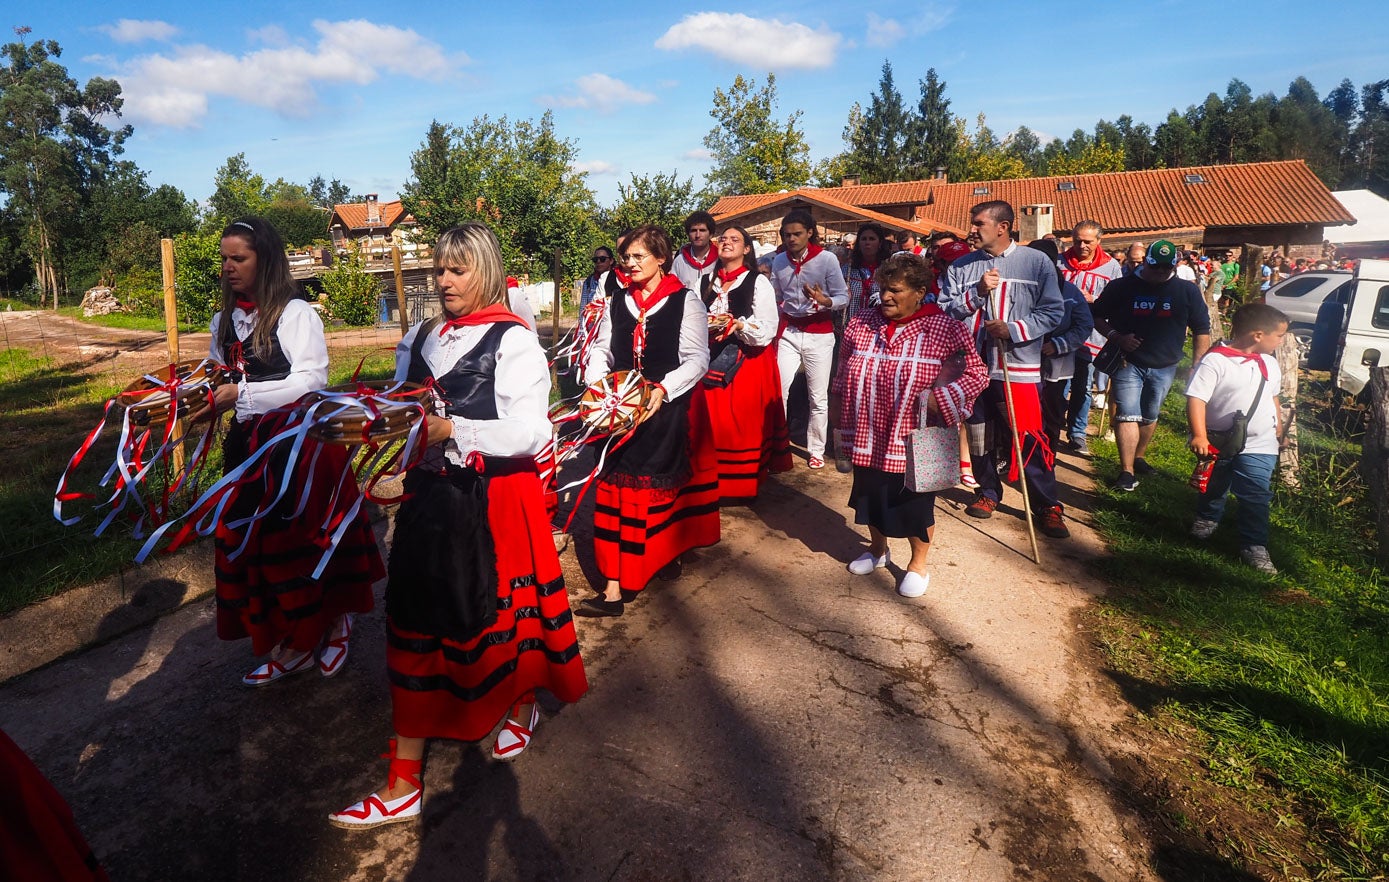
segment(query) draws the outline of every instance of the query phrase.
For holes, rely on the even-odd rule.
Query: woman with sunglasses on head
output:
[[[373,609],[372,584],[385,574],[374,534],[364,512],[360,511],[342,536],[321,578],[313,578],[328,536],[323,526],[334,493],[343,505],[355,500],[358,491],[343,448],[326,444],[315,452],[303,451],[298,462],[310,465],[311,473],[284,475],[289,451],[271,453],[268,467],[255,470],[234,492],[214,536],[217,630],[223,640],[251,637],[253,653],[270,659],[241,678],[245,686],[263,686],[289,674],[318,670],[327,678],[339,673],[347,658],[353,615]],[[235,411],[223,447],[225,473],[233,471],[285,426],[289,413],[279,409],[327,385],[328,354],[321,318],[301,296],[291,273],[281,237],[265,219],[247,216],[226,226],[221,239],[223,305],[211,321],[210,357],[243,373],[240,382],[220,385],[215,393],[216,411]],[[294,482],[269,514],[238,530],[228,526],[252,516],[281,489],[275,479]],[[310,488],[305,509],[299,510],[304,485]]]
[[[588,359],[584,380],[591,385],[618,371],[635,371],[655,388],[640,424],[609,450],[597,480],[594,526],[595,558],[605,583],[600,596],[583,601],[576,615],[617,617],[660,569],[675,576],[681,554],[693,548],[715,544],[720,538],[717,470],[706,410],[698,387],[709,366],[707,311],[698,294],[689,290],[669,270],[673,253],[669,234],[652,224],[631,231],[620,246],[629,284],[612,294]]]
[[[792,464],[775,350],[771,347],[779,324],[774,291],[769,280],[758,272],[752,239],[744,227],[728,226],[715,242],[719,263],[714,275],[705,277],[701,297],[709,313],[710,370],[704,380],[704,395],[709,411],[718,461],[720,501],[723,505],[747,503],[756,499],[761,477],[768,472],[788,471]]]
[[[328,819],[337,826],[355,830],[412,819],[420,814],[422,787],[420,773],[426,738],[479,741],[507,718],[490,751],[493,759],[513,760],[529,747],[540,716],[534,693],[542,687],[564,702],[574,702],[588,689],[561,570],[552,539],[535,457],[552,438],[548,416],[549,370],[542,347],[520,318],[505,309],[506,291],[498,241],[484,224],[468,223],[444,232],[434,252],[442,315],[413,328],[398,345],[396,379],[433,383],[443,414],[425,416],[428,447],[423,461],[405,476],[406,497],[396,516],[387,589],[387,668],[391,684],[393,737],[386,786]]]

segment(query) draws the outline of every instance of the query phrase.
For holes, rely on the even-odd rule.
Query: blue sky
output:
[[[727,87],[739,72],[761,82],[769,71],[777,73],[781,117],[800,109],[814,160],[839,152],[848,108],[875,91],[882,62],[890,59],[904,97],[915,102],[918,79],[932,66],[946,82],[953,111],[971,121],[982,111],[999,135],[1022,125],[1055,137],[1125,113],[1152,125],[1239,77],[1257,93],[1283,94],[1292,78],[1305,74],[1323,96],[1347,76],[1358,86],[1388,76],[1389,18],[1366,0],[1326,4],[1314,20],[1307,4],[1288,2],[1201,4],[1163,0],[1067,5],[996,2],[990,5],[935,0],[895,6],[813,2],[795,6],[708,5],[661,9],[659,4],[535,3],[285,4],[251,0],[229,6],[185,2],[59,2],[10,11],[8,26],[28,25],[33,39],[56,39],[70,74],[83,83],[92,76],[114,77],[123,84],[127,121],[136,127],[126,152],[157,184],[169,182],[199,201],[211,195],[214,171],[232,154],[244,152],[255,172],[304,184],[317,173],[389,200],[409,176],[409,160],[433,119],[462,126],[481,114],[535,117],[552,107],[559,133],[578,142],[579,161],[601,203],[610,203],[630,173],[674,172],[701,182],[709,163],[702,149],[714,87]]]

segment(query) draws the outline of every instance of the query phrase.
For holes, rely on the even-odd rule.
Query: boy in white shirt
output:
[[[1242,305],[1232,319],[1231,341],[1210,349],[1193,370],[1187,386],[1188,417],[1191,431],[1190,448],[1199,457],[1218,455],[1206,491],[1199,496],[1191,536],[1204,541],[1214,533],[1223,514],[1227,493],[1233,493],[1239,504],[1236,519],[1243,561],[1270,576],[1277,573],[1267,551],[1272,475],[1277,466],[1283,434],[1277,397],[1282,377],[1273,354],[1286,336],[1289,318],[1280,311],[1261,302]],[[1213,449],[1209,434],[1230,430],[1239,412],[1249,416],[1245,443],[1237,449]]]

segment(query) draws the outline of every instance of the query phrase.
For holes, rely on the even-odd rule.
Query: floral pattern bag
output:
[[[922,426],[912,431],[905,440],[905,467],[904,482],[907,490],[916,493],[936,492],[957,486],[960,478],[959,449],[959,428],[954,426]]]

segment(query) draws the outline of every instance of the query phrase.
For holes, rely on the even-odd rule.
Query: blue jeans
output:
[[[1120,422],[1155,423],[1159,418],[1161,407],[1175,379],[1177,365],[1155,368],[1141,367],[1130,362],[1112,376],[1112,393],[1116,406],[1115,421]]]
[[[1271,479],[1278,462],[1277,454],[1240,453],[1231,459],[1217,461],[1210,477],[1206,493],[1199,495],[1196,514],[1199,519],[1219,522],[1223,514],[1228,493],[1232,493],[1239,503],[1236,516],[1236,526],[1241,546],[1266,546],[1268,537],[1270,504],[1272,498]]]

